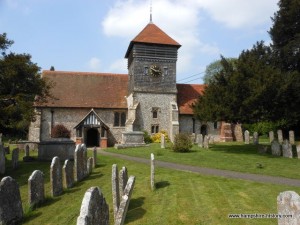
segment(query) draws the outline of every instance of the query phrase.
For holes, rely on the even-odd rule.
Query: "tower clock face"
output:
[[[158,77],[161,76],[162,72],[160,67],[159,66],[154,64],[155,65],[151,65],[149,71],[150,69],[150,75],[154,77]]]

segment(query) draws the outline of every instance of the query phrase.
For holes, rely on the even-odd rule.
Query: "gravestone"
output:
[[[87,171],[88,175],[92,173],[93,167],[93,160],[94,162],[93,157],[89,157],[87,161]]]
[[[295,143],[295,138],[294,131],[290,130],[292,131],[289,131],[289,141],[291,145],[294,145]]]
[[[259,139],[258,132],[254,132],[253,135],[253,143],[254,145],[258,145],[259,143]]]
[[[271,144],[274,139],[274,132],[273,131],[269,131],[269,140]]]
[[[283,157],[292,158],[293,158],[292,150],[292,146],[289,142],[288,140],[285,140],[282,145],[282,149]]]
[[[298,194],[296,192],[292,191],[286,191],[280,193],[277,198],[277,202],[278,216],[282,215],[282,218],[278,218],[278,225],[299,225],[300,223],[300,198]],[[292,215],[290,216],[284,216],[286,215]]]
[[[63,168],[63,185],[65,188],[69,188],[73,187],[74,183],[74,171],[73,162],[70,160],[65,160]]]
[[[81,148],[83,149],[83,170],[84,178],[88,176],[87,163],[88,159],[87,154],[87,149],[85,144],[81,144]]]
[[[198,147],[203,148],[203,135],[201,134],[197,134],[197,139]]]
[[[205,135],[204,138],[203,143],[203,147],[207,149],[209,148],[209,139],[207,135]]]
[[[21,223],[23,216],[23,212],[21,198],[19,188],[19,186],[16,181],[12,178],[8,176],[2,179],[0,183],[0,224],[7,225],[16,225]]]
[[[117,214],[120,204],[120,197],[118,173],[118,169],[117,164],[113,164],[112,167],[112,190],[113,204],[114,218],[116,218]]]
[[[29,157],[30,155],[29,149],[29,145],[25,145],[25,157]]]
[[[19,155],[19,148],[16,148],[12,150],[12,168],[15,169],[18,167]]]
[[[282,144],[283,142],[283,135],[282,130],[277,130],[277,136],[279,144]]]
[[[209,144],[214,144],[215,143],[214,140],[214,136],[209,136],[208,140]]]
[[[58,157],[57,156],[53,158],[50,168],[50,178],[51,190],[51,194],[53,197],[61,195],[63,191],[62,173],[62,169],[60,161]]]
[[[5,162],[6,164],[5,159],[5,152],[3,147],[1,143],[0,146],[0,174],[5,174]]]
[[[272,155],[277,156],[281,156],[281,146],[277,140],[273,140],[271,144],[271,147]]]
[[[296,146],[297,154],[298,159],[300,159],[300,144]]]
[[[165,135],[163,134],[161,134],[161,148],[163,148],[164,150],[165,146]]]
[[[245,130],[244,134],[245,144],[250,144],[250,134],[248,130]]]
[[[128,172],[126,167],[122,167],[122,168],[119,173],[119,183],[120,199],[121,199],[124,194],[124,190],[126,186],[128,179]]]
[[[93,150],[93,167],[95,168],[97,165],[97,147],[94,147]]]
[[[78,145],[76,145],[74,156],[74,162],[75,176],[75,180],[78,182],[82,180],[85,176],[85,172],[84,165],[85,165],[84,160],[84,151],[80,144]]]
[[[127,184],[124,191],[124,195],[122,197],[117,215],[115,218],[115,225],[122,225],[124,224],[129,205],[135,182],[135,178],[134,176],[130,176],[128,180]]]
[[[28,197],[29,205],[32,207],[43,202],[45,199],[44,179],[44,174],[39,170],[35,170],[31,175],[28,180],[28,192],[29,196]]]
[[[101,191],[98,187],[90,187],[86,192],[82,201],[79,218],[78,216],[77,221],[77,225],[109,225],[109,208],[103,195]]]
[[[153,190],[155,189],[155,162],[154,155],[155,154],[151,153],[151,162],[150,160],[151,168],[151,172],[150,177],[151,181],[150,182],[152,191]]]

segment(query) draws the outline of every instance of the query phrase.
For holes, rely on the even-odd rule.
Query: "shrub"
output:
[[[260,136],[261,135],[264,135],[269,133],[269,131],[276,131],[276,130],[281,128],[284,127],[284,121],[278,121],[274,122],[268,121],[263,121],[259,122],[251,124],[243,124],[243,127],[246,131],[246,128],[249,132],[253,133],[254,132],[258,132]]]
[[[148,144],[153,142],[150,135],[149,135],[147,131],[143,131],[144,133],[144,141],[147,145]]]
[[[160,143],[161,141],[161,135],[164,134],[165,136],[165,141],[167,142],[171,141],[170,140],[166,131],[164,130],[160,131],[160,132],[153,135],[152,136],[151,138],[154,143]]]
[[[71,134],[70,130],[67,129],[64,125],[60,124],[59,124],[57,125],[56,125],[52,128],[51,135],[52,138],[70,138]]]
[[[176,135],[175,134],[174,142],[172,148],[174,152],[190,152],[193,145],[191,140],[190,135],[189,135],[185,133],[180,133]]]

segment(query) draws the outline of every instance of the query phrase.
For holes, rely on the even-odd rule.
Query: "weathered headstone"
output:
[[[84,151],[81,145],[76,145],[75,151],[74,154],[74,162],[75,176],[75,180],[78,182],[82,180],[85,177],[84,172],[85,172],[84,167]]]
[[[20,224],[23,216],[23,212],[21,198],[19,188],[19,186],[16,181],[12,178],[8,176],[2,179],[0,183],[0,224],[7,225],[15,225]]]
[[[124,195],[123,195],[121,200],[119,209],[117,213],[117,215],[115,219],[115,225],[123,225],[125,221],[126,216],[128,209],[129,204],[131,199],[131,197],[133,190],[135,182],[135,178],[134,176],[130,176],[128,180],[127,184],[124,191]]]
[[[277,135],[278,141],[281,145],[283,142],[283,135],[282,130],[277,130]]]
[[[120,205],[120,197],[118,173],[118,169],[117,164],[113,164],[112,167],[112,191],[113,203],[114,217],[115,219]]]
[[[51,194],[53,197],[61,195],[63,191],[62,173],[62,169],[60,161],[58,157],[57,156],[53,158],[52,161],[50,169],[50,176],[51,190]]]
[[[274,132],[273,131],[269,131],[269,140],[271,144],[274,139]]]
[[[292,158],[293,158],[292,150],[292,146],[289,142],[288,140],[284,140],[283,145],[282,143],[282,147],[283,157]]]
[[[296,146],[297,154],[298,159],[300,159],[300,145],[298,145]]]
[[[12,168],[15,169],[18,167],[19,155],[19,148],[16,148],[12,150]]]
[[[86,192],[82,201],[79,218],[78,216],[77,221],[77,225],[108,225],[109,223],[109,208],[103,195],[101,191],[98,187],[90,187]]]
[[[299,225],[300,223],[300,198],[298,194],[296,192],[292,191],[286,191],[280,193],[277,198],[277,203],[278,215],[282,218],[278,218],[278,225]]]
[[[281,156],[281,146],[277,140],[273,140],[271,144],[271,147],[272,155],[277,156]]]
[[[3,147],[1,143],[0,145],[0,174],[5,174],[5,152]]]
[[[39,170],[35,170],[31,175],[28,180],[28,192],[29,196],[28,197],[29,205],[32,207],[43,202],[45,199],[44,179],[44,174]]]
[[[245,144],[250,144],[250,134],[248,130],[245,130],[244,134]]]
[[[152,191],[153,190],[155,189],[155,162],[154,155],[155,154],[151,153],[151,158],[150,162],[151,166],[151,172],[150,177],[151,181],[150,182]]]
[[[198,147],[203,148],[203,135],[201,134],[197,134],[197,139]]]
[[[254,132],[253,135],[253,143],[254,145],[258,145],[259,143],[259,139],[258,132]]]
[[[88,175],[92,173],[93,167],[93,157],[89,157],[87,161],[87,171]]]
[[[292,131],[289,131],[289,141],[291,145],[294,145],[295,143],[295,138],[294,131],[290,130]]]
[[[93,150],[93,167],[95,168],[97,165],[97,147],[94,147]]]
[[[209,148],[209,138],[206,134],[204,137],[203,143],[203,147],[207,149]]]
[[[128,179],[128,172],[126,167],[125,166],[123,167],[122,168],[119,173],[119,183],[120,199],[121,199],[124,194],[124,190],[126,186]]]
[[[81,148],[83,149],[83,165],[84,173],[83,171],[84,177],[86,177],[88,176],[87,161],[88,160],[87,153],[87,149],[85,144],[81,144]]]
[[[74,171],[73,162],[69,160],[65,160],[63,168],[63,186],[66,188],[71,188],[74,184]]]
[[[29,148],[30,150],[29,145],[25,145],[25,157],[29,157],[30,155]]]
[[[161,148],[163,148],[164,150],[165,146],[165,135],[163,134],[161,134]]]

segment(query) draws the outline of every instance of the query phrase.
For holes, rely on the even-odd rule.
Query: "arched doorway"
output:
[[[203,137],[208,134],[207,125],[202,125],[200,129],[200,133],[201,133]]]
[[[87,137],[86,138],[86,143],[87,147],[92,147],[97,146],[98,148],[99,144],[99,134],[98,129],[94,128],[89,128],[91,129],[88,129],[86,133]]]

